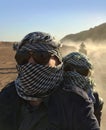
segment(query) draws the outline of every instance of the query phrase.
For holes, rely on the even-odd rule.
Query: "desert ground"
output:
[[[103,112],[102,115],[101,130],[105,130],[106,128],[106,103],[105,105],[106,99],[106,45],[105,43],[101,45],[101,44],[96,45],[92,43],[87,43],[86,47],[88,54],[87,54],[92,62],[94,66],[94,78],[97,85],[95,89],[98,91],[99,91],[101,97],[103,98],[104,102]],[[7,84],[15,79],[17,75],[16,68],[15,70],[16,64],[14,59],[15,51],[13,49],[13,44],[10,44],[0,43],[0,89],[1,89]],[[69,53],[69,52],[78,51],[79,45],[80,44],[74,45],[76,44],[68,44],[67,46],[63,46],[62,50],[62,54],[63,56]]]

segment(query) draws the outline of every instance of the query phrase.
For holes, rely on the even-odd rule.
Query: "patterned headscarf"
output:
[[[50,35],[50,34],[42,32],[34,32],[27,34],[22,40],[19,45],[18,50],[22,51],[29,50],[27,51],[33,50],[44,51],[49,52],[57,57],[60,62],[62,62],[62,54],[61,56],[60,48],[62,44],[58,42],[55,41],[55,38]]]
[[[93,95],[93,91],[92,91],[94,83],[91,77],[82,75],[80,74],[75,70],[71,71],[64,72],[63,77],[64,78],[63,83],[63,89],[67,90],[71,90],[74,87],[78,87],[83,89],[83,90],[87,92],[88,96],[90,96],[90,97],[94,102],[95,100],[95,99]],[[93,67],[88,57],[81,53],[77,52],[73,52],[67,55],[67,56],[63,58],[63,65],[64,67],[67,63],[76,67],[75,68],[79,67],[78,68],[92,69]]]
[[[87,56],[81,53],[77,52],[73,52],[69,54],[63,58],[64,65],[67,63],[71,65],[73,65],[77,67],[88,69],[93,69],[92,63],[91,62]]]
[[[46,66],[44,65],[36,64],[26,63],[28,64],[20,65],[17,64],[18,76],[15,82],[16,89],[19,96],[24,99],[27,100],[37,100],[37,98],[40,98],[49,96],[52,92],[56,90],[56,89],[60,83],[62,79],[62,70],[61,65],[62,64],[58,65],[59,66],[53,67]],[[34,32],[25,36],[23,40],[20,43],[17,51],[19,50],[25,52],[23,51],[29,50],[27,51],[34,50],[50,52],[52,54],[54,54],[59,60],[61,64],[61,58],[62,60],[61,55],[59,50],[60,46],[60,45],[54,41],[54,39],[48,34],[40,32]]]

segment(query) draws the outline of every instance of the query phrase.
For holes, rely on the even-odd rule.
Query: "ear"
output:
[[[60,64],[58,58],[55,56],[51,56],[49,60],[48,65],[50,67],[54,67]]]
[[[61,63],[58,58],[54,55],[55,56],[51,56],[51,59],[55,60],[56,66],[60,64]]]

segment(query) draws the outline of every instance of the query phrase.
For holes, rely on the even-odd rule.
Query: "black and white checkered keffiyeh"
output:
[[[94,83],[90,77],[80,75],[79,73],[71,71],[70,72],[68,71],[64,73],[62,85],[63,85],[63,89],[67,91],[73,90],[71,89],[74,87],[78,87],[82,89],[87,92],[88,96],[92,99],[93,102],[95,102],[95,99],[93,95],[93,89]]]
[[[93,88],[92,84],[93,86],[93,83],[90,77],[83,76],[78,73],[74,71],[75,72],[71,71],[69,72],[68,70],[66,73],[65,71],[63,78],[64,76],[64,83],[66,88],[69,89],[70,89],[70,86],[75,87],[79,87],[85,90],[86,92],[89,88]]]
[[[61,63],[62,61],[62,56],[60,50],[61,44],[58,42],[56,42],[55,38],[50,35],[50,34],[42,32],[34,32],[30,33],[23,38],[19,45],[18,50],[22,51],[29,50],[27,51],[34,50],[36,51],[37,49],[40,53],[40,51],[44,51],[49,52],[54,55],[58,58]]]
[[[77,52],[73,52],[69,54],[63,58],[64,65],[66,63],[68,63],[77,67],[77,66],[81,68],[92,69],[93,67],[91,62],[87,56],[81,53]]]
[[[95,99],[93,95],[93,91],[92,90],[95,83],[94,82],[91,77],[87,76],[84,76],[80,74],[76,71],[76,69],[72,71],[70,71],[64,72],[63,77],[64,78],[63,82],[64,86],[63,84],[64,87],[62,88],[68,91],[68,90],[70,91],[72,87],[78,87],[82,89],[87,92],[87,93],[93,101],[94,103]],[[77,68],[77,67],[80,68],[84,68],[89,70],[93,68],[92,65],[92,64],[89,59],[88,57],[81,53],[77,52],[73,52],[64,57],[63,62],[63,66],[68,63],[68,64],[73,65]]]
[[[23,65],[17,65],[17,67],[19,75],[16,80],[15,83],[17,92],[19,96],[26,100],[36,100],[36,98],[40,98],[45,97],[49,95],[55,90],[56,90],[56,89],[60,83],[62,79],[62,71],[61,66],[56,67],[54,68],[50,67],[37,64],[34,65],[30,63]]]
[[[27,64],[21,65],[17,65],[18,75],[18,76],[15,82],[17,92],[19,96],[26,100],[35,100],[38,98],[46,97],[47,96],[51,94],[57,87],[62,79],[62,72],[61,65],[59,65],[53,68],[51,67],[38,64],[34,64],[28,63]],[[33,32],[26,35],[19,44],[17,51],[21,51],[23,52],[27,50],[27,51],[31,51],[31,50],[35,51],[37,50],[40,54],[40,50],[42,53],[42,51],[51,53],[52,56],[55,55],[61,63],[62,62],[62,58],[59,48],[60,50],[60,43],[57,43],[54,38],[50,34],[42,32]]]

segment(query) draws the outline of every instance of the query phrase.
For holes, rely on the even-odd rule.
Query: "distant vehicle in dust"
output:
[[[87,55],[87,50],[85,45],[83,41],[80,45],[79,52],[84,54]]]

